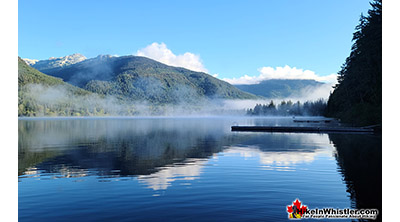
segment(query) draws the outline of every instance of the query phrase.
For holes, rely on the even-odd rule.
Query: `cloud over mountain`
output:
[[[143,48],[138,50],[136,53],[137,56],[142,56],[150,58],[162,63],[172,66],[181,67],[189,69],[194,71],[205,72],[207,73],[209,71],[203,65],[199,55],[194,54],[189,52],[179,55],[175,55],[170,49],[168,49],[166,43],[160,43],[155,42]]]

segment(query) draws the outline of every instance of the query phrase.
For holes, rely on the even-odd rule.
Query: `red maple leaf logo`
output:
[[[293,201],[293,205],[297,207],[297,209],[300,209],[301,204],[301,200],[300,202],[297,198],[294,203]]]
[[[293,204],[292,205],[288,205],[287,207],[287,211],[289,215],[289,218],[301,218],[303,214],[307,211],[307,207],[306,205],[302,205],[302,202],[297,199],[293,202]]]
[[[289,213],[292,213],[293,211],[293,209],[291,205],[290,206],[288,204],[287,208],[287,212]]]

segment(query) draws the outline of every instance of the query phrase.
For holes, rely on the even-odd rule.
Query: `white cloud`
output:
[[[286,65],[287,66],[274,68],[272,67],[263,67],[258,69],[260,74],[257,76],[251,76],[245,75],[241,77],[237,78],[223,78],[223,80],[228,82],[232,84],[257,84],[264,80],[271,79],[311,79],[322,82],[329,83],[336,83],[337,74],[332,74],[325,76],[320,76],[309,70],[298,69],[295,67],[291,68],[290,66]]]
[[[205,72],[209,72],[203,65],[199,55],[194,54],[189,52],[179,55],[175,55],[170,49],[168,49],[166,43],[160,43],[155,42],[137,51],[136,54],[138,56],[142,56],[147,57],[168,65],[186,68],[194,71]]]

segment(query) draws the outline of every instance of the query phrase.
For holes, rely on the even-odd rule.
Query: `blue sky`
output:
[[[18,11],[18,53],[21,58],[46,59],[50,57],[60,57],[78,52],[89,58],[102,54],[123,55],[136,55],[140,52],[149,51],[150,46],[171,54],[175,60],[186,61],[193,59],[200,63],[202,69],[222,79],[239,78],[245,75],[257,77],[266,66],[275,70],[267,75],[278,72],[278,67],[291,71],[310,71],[318,76],[326,76],[337,72],[350,51],[352,34],[361,14],[366,14],[370,6],[368,0],[270,0],[228,1],[221,0],[209,1],[150,1],[139,1],[117,0],[109,1],[93,0],[43,1],[19,0]],[[153,51],[149,53],[161,53]]]

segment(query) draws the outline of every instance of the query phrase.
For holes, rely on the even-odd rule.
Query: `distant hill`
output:
[[[305,89],[308,87],[314,87],[323,85],[324,83],[319,82],[314,80],[292,79],[272,79],[268,80],[264,80],[258,84],[244,85],[235,85],[238,89],[255,95],[262,96],[266,98],[276,98],[280,99],[289,97],[289,96],[297,94],[301,92],[301,90]]]
[[[192,71],[184,68],[169,66],[145,57],[133,56],[112,57],[103,55],[77,63],[65,66],[48,69],[37,68],[47,74],[60,78],[69,83],[76,86],[101,95],[110,95],[115,96],[120,99],[136,101],[141,100],[159,104],[175,104],[183,102],[197,103],[199,100],[220,99],[254,99],[259,98],[252,94],[244,92],[231,85],[208,74],[201,72]]]

